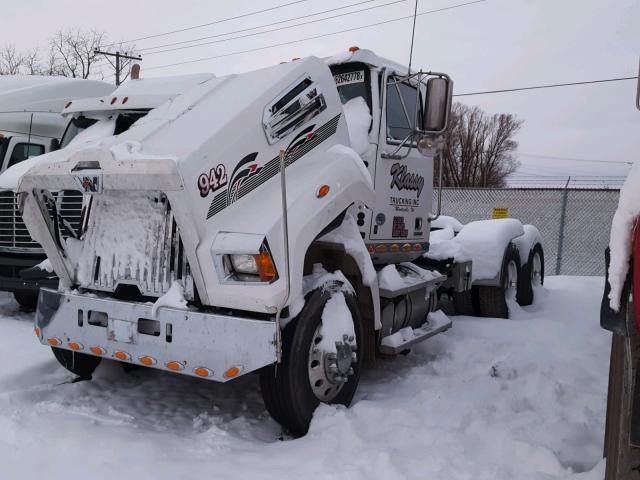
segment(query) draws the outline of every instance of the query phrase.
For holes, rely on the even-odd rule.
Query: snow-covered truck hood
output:
[[[270,312],[280,301],[283,289],[282,280],[252,290],[258,293],[247,299],[246,286],[223,285],[215,272],[213,245],[218,232],[231,232],[264,236],[270,247],[279,272],[284,271],[281,243],[281,196],[279,178],[279,153],[282,148],[287,152],[287,192],[289,207],[290,236],[300,241],[292,242],[292,254],[304,255],[304,250],[321,230],[357,199],[371,199],[371,182],[357,161],[357,154],[348,155],[339,149],[330,151],[334,145],[350,145],[342,107],[330,70],[322,60],[312,57],[244,74],[211,79],[168,101],[137,122],[126,133],[101,140],[99,146],[68,152],[68,159],[40,162],[22,177],[18,190],[29,193],[35,188],[54,190],[77,187],[78,169],[87,166],[98,167],[102,176],[104,191],[138,192],[142,190],[167,194],[199,294],[205,303]],[[322,95],[323,108],[313,115],[304,118],[301,126],[276,141],[269,139],[265,125],[269,120],[269,106],[295,89],[308,78],[312,79],[313,93]],[[58,263],[48,250],[56,246],[31,232],[42,243],[62,279],[74,284],[74,265],[64,258]],[[38,224],[37,211],[30,197],[25,208],[25,220],[31,230]],[[314,195],[321,183],[331,185],[331,194],[320,202]],[[292,277],[302,277],[302,272],[292,271]],[[293,289],[299,288],[292,280]]]

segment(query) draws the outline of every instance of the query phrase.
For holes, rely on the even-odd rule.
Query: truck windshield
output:
[[[89,127],[97,122],[97,120],[89,118],[83,116],[79,116],[71,120],[64,133],[60,144],[60,148],[64,148],[80,133],[85,130]]]
[[[371,109],[370,75],[367,65],[359,63],[350,64],[336,65],[331,68],[340,99],[343,105],[344,104],[356,97],[363,97]]]

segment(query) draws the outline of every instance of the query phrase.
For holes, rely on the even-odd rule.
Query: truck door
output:
[[[3,172],[10,167],[26,159],[44,154],[46,150],[46,146],[43,144],[33,140],[33,139],[29,142],[28,138],[18,137],[11,137],[8,147],[1,166],[1,171]]]
[[[433,158],[424,157],[418,152],[414,142],[409,138],[415,126],[416,118],[422,118],[423,94],[418,95],[418,84],[414,81],[404,81],[392,72],[386,70],[381,73],[381,110],[378,149],[376,157],[375,179],[376,203],[372,218],[370,238],[378,241],[409,242],[420,242],[428,237],[428,218],[432,206]]]

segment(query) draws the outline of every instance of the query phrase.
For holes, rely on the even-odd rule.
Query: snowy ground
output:
[[[453,329],[418,346],[409,356],[381,363],[364,375],[354,405],[349,409],[322,406],[317,412],[307,437],[296,440],[281,437],[280,430],[264,411],[255,375],[222,385],[146,369],[125,374],[117,364],[102,364],[91,382],[67,383],[72,377],[58,365],[51,353],[34,339],[30,316],[18,312],[16,304],[5,295],[0,298],[0,478],[86,478],[99,479],[296,478],[492,480],[573,478],[582,480],[603,478],[601,458],[610,336],[599,328],[598,317],[602,278],[549,277],[543,299],[510,320],[455,317]]]

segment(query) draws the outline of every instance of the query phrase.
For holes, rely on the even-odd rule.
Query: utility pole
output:
[[[134,56],[123,54],[119,52],[111,53],[113,52],[104,52],[96,49],[93,53],[104,55],[108,57],[110,56],[115,57],[115,70],[116,86],[120,86],[120,59],[143,61],[141,56]]]

